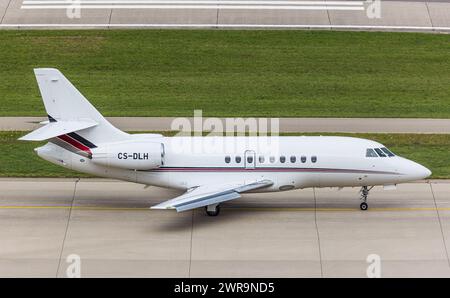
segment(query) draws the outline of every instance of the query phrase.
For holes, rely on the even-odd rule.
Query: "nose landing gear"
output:
[[[359,198],[363,201],[360,205],[360,209],[364,211],[368,209],[368,206],[367,201],[369,192],[373,187],[373,186],[369,188],[367,186],[363,186],[361,189],[361,198]]]
[[[368,204],[366,202],[362,202],[360,205],[360,209],[364,211],[368,209]]]
[[[205,206],[205,210],[207,215],[210,216],[217,216],[220,212],[220,205],[218,204],[215,204],[211,205]]]

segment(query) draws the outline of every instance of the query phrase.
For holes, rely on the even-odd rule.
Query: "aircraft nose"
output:
[[[428,168],[424,167],[425,171],[425,177],[423,178],[426,178],[432,175],[431,169],[430,171]]]
[[[424,179],[430,176],[432,173],[429,169],[415,162],[411,161],[410,162],[409,173],[412,179],[417,180]]]

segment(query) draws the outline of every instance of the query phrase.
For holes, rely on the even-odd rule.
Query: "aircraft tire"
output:
[[[207,206],[205,206],[205,210],[207,215],[210,216],[217,216],[220,212],[220,207],[219,205],[217,206],[216,207],[214,211],[208,211]]]
[[[366,211],[368,208],[368,204],[365,202],[364,202],[360,204],[360,208],[362,211]]]

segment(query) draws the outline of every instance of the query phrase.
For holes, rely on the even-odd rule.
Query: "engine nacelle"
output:
[[[92,149],[92,162],[101,165],[133,170],[145,170],[157,168],[163,164],[164,152],[164,148],[163,143],[147,141],[129,141],[120,143],[106,144],[98,148]]]

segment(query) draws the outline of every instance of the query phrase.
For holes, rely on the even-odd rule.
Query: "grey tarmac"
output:
[[[335,30],[372,30],[436,32],[450,32],[450,4],[448,0],[434,1],[421,1],[413,0],[381,1],[380,15],[371,13],[372,9],[366,1],[361,10],[344,10],[322,9],[308,10],[288,9],[248,9],[244,7],[237,9],[228,9],[211,7],[207,9],[166,8],[162,9],[148,8],[143,9],[133,8],[117,8],[111,7],[100,9],[82,9],[79,17],[73,17],[72,9],[66,14],[67,9],[22,9],[23,0],[0,0],[0,28],[9,29],[36,28],[100,28],[104,29],[119,28],[272,28],[293,28]]]
[[[409,133],[450,134],[450,119],[431,119],[409,118],[279,118],[279,126],[280,132],[292,132],[355,133]],[[106,117],[112,124],[121,129],[127,131],[168,131],[172,130],[171,125],[176,118],[172,117]],[[39,127],[39,122],[47,120],[45,117],[0,117],[0,131],[24,131],[33,130]],[[193,129],[194,127],[192,118],[187,117]],[[221,120],[225,127],[227,119],[223,117]],[[270,119],[266,120],[270,130]],[[227,131],[235,129],[232,127],[225,130]]]
[[[375,254],[381,258],[381,277],[450,277],[449,249],[450,245],[450,181],[443,180],[427,181],[399,185],[397,190],[386,191],[377,186],[369,195],[369,211],[359,211],[358,189],[308,189],[277,193],[246,195],[240,199],[224,204],[220,216],[208,218],[202,209],[178,213],[173,210],[149,210],[150,206],[180,194],[175,191],[104,179],[48,179],[2,178],[0,184],[0,277],[34,276],[47,277],[65,277],[70,264],[66,261],[69,256],[78,255],[81,261],[81,276],[88,277],[294,277],[366,277],[369,256]]]

